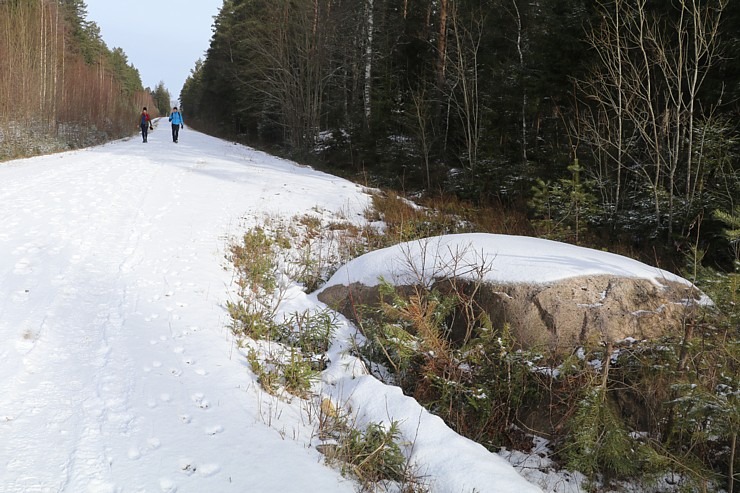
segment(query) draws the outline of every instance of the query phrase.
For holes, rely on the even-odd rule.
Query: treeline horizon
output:
[[[83,0],[7,0],[0,3],[0,133],[0,159],[5,159],[86,146],[130,135],[134,128],[138,113],[143,106],[156,107],[151,93],[143,88],[138,70],[129,61],[121,48],[109,49],[101,38],[99,26],[86,19],[86,6]]]
[[[707,260],[722,269],[732,269],[733,256],[716,212],[740,216],[740,173],[737,119],[740,90],[740,3],[715,0],[655,0],[648,2],[561,0],[530,2],[512,0],[224,0],[205,59],[197,62],[179,97],[190,123],[203,131],[255,145],[373,183],[412,193],[450,193],[479,204],[498,204],[524,210],[544,236],[576,243],[626,242],[676,257],[696,246],[707,251]]]

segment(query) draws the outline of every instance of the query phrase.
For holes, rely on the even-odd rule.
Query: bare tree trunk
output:
[[[437,80],[438,88],[442,88],[444,84],[446,71],[447,59],[447,30],[448,8],[448,0],[440,0],[439,26],[437,46],[438,57],[437,60]]]
[[[728,482],[728,493],[733,493],[734,491],[735,478],[734,465],[736,453],[737,443],[737,431],[731,435],[731,448],[729,461]]]
[[[521,124],[522,152],[522,157],[523,163],[526,163],[528,159],[527,154],[527,122],[526,118],[527,100],[527,92],[523,82],[524,71],[525,71],[523,50],[522,45],[522,39],[523,35],[521,15],[517,4],[517,0],[511,0],[515,11],[515,18],[517,25],[517,38],[516,45],[519,58],[520,80],[520,85],[522,88]]]
[[[622,171],[624,165],[623,161],[624,155],[624,100],[623,79],[624,75],[623,70],[623,53],[620,32],[622,22],[620,18],[620,1],[615,2],[615,17],[617,57],[616,61],[617,103],[617,134],[616,147],[617,151],[616,166],[616,189],[614,197],[614,209],[615,213],[619,210],[621,199]]]
[[[452,27],[454,46],[454,62],[450,63],[453,81],[449,96],[460,119],[465,140],[467,154],[466,158],[468,170],[472,172],[477,169],[477,157],[481,131],[478,56],[482,34],[483,19],[484,15],[481,11],[478,18],[470,20],[471,27],[467,27],[459,15],[457,8],[453,8],[451,12]]]
[[[60,19],[59,14],[60,8],[57,4],[55,8],[54,36],[53,57],[53,92],[51,113],[52,117],[52,123],[54,127],[54,131],[56,134],[57,111],[59,95],[58,89],[59,85],[59,25]]]
[[[62,31],[61,40],[62,40],[61,55],[61,74],[59,88],[59,96],[62,103],[61,111],[64,111],[65,84],[66,82],[65,76],[66,64],[66,41],[64,31]]]
[[[661,142],[659,138],[659,122],[654,105],[654,90],[653,85],[649,75],[645,79],[643,96],[646,102],[644,106],[647,110],[647,119],[644,124],[637,122],[641,131],[648,136],[648,140],[652,154],[654,170],[654,177],[651,183],[654,201],[656,227],[661,226],[661,210],[659,188],[662,176],[662,165]],[[652,66],[650,58],[651,48],[648,44],[649,28],[646,16],[645,5],[645,0],[638,0],[636,10],[638,21],[636,39],[638,48],[643,60],[645,70],[649,74]]]
[[[695,0],[683,0],[682,4],[684,9],[690,9],[692,30],[691,47],[691,58],[687,65],[689,102],[688,107],[688,150],[686,167],[687,171],[686,186],[686,198],[689,203],[693,202],[694,186],[692,180],[695,150],[694,136],[695,128],[695,107],[699,89],[707,74],[706,68],[712,65],[718,54],[718,40],[720,21],[726,4],[720,3],[716,11],[712,12],[709,7],[702,9]]]
[[[40,77],[39,100],[38,114],[43,118],[44,114],[47,92],[46,80],[46,67],[47,63],[46,54],[46,26],[45,7],[43,4],[43,0],[39,1],[40,20],[39,18],[40,26],[39,33],[40,37],[39,42],[39,73]]]
[[[418,138],[420,143],[421,151],[423,157],[426,174],[427,188],[431,190],[430,159],[429,161],[430,151],[430,144],[427,132],[427,126],[429,118],[429,103],[426,97],[426,87],[422,86],[420,89],[412,91],[411,95],[413,100]]]
[[[371,115],[372,76],[373,54],[373,33],[374,27],[373,6],[374,0],[366,0],[366,28],[365,45],[364,98],[364,108],[366,123],[369,127]]]

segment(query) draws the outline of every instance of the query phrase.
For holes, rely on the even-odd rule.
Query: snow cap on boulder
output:
[[[689,311],[697,305],[710,302],[691,282],[667,271],[615,254],[553,241],[528,237],[477,233],[440,236],[400,244],[363,255],[340,268],[317,294],[320,300],[351,317],[357,305],[376,304],[379,299],[378,286],[382,279],[400,288],[415,286],[444,288],[450,281],[482,284],[475,299],[481,309],[487,312],[496,327],[509,322],[516,338],[524,346],[565,350],[595,339],[601,342],[621,340],[630,337],[640,339],[656,337],[680,328]]]

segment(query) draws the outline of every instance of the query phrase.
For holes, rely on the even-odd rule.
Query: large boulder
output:
[[[408,243],[370,253],[344,265],[317,294],[321,301],[354,319],[360,306],[375,306],[380,300],[379,285],[381,278],[394,285],[403,293],[419,288],[472,294],[477,309],[485,311],[497,328],[508,322],[515,338],[522,347],[563,352],[583,344],[636,339],[652,339],[668,334],[679,334],[697,306],[710,301],[689,282],[670,273],[621,256],[546,240],[514,236],[473,234],[469,235],[451,235]],[[466,333],[465,314],[460,313],[452,330],[452,340],[462,340]]]

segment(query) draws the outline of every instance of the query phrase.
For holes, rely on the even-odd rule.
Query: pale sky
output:
[[[87,7],[87,21],[93,21],[100,27],[102,37],[109,49],[121,47],[130,61],[139,71],[143,85],[152,89],[162,80],[174,100],[178,99],[183,85],[199,58],[204,58],[211,38],[213,21],[223,4],[223,0],[128,0],[124,2],[108,0],[85,0]]]

